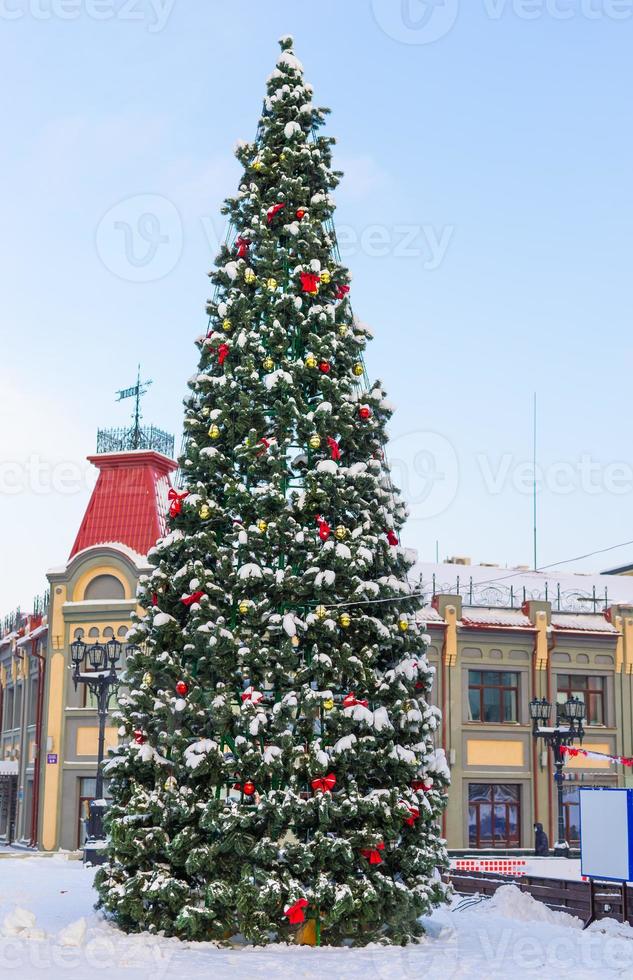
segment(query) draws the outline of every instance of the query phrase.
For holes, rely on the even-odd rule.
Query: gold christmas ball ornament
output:
[[[225,318],[222,323],[222,327],[225,332],[230,332],[232,328],[232,322],[229,318]]]
[[[274,361],[272,357],[268,356],[263,360],[263,366],[266,371],[272,371],[274,367]]]
[[[178,787],[177,779],[173,776],[169,776],[166,780],[164,784],[164,788],[168,791],[175,791]]]
[[[318,620],[324,620],[327,616],[327,608],[323,605],[318,605],[315,609],[315,614]]]
[[[291,645],[296,648],[300,645],[300,641],[299,636],[295,635],[291,637]]]
[[[330,272],[326,269],[320,273],[320,279],[322,283],[327,284],[331,283],[331,276]]]
[[[263,164],[261,160],[254,160],[252,164],[252,168],[257,171],[259,171],[263,168]]]
[[[305,360],[305,366],[310,369],[316,368],[318,363],[317,358],[313,355],[308,355]]]
[[[143,685],[147,687],[151,686],[153,679],[152,674],[148,672],[146,672],[143,676],[142,681]]]
[[[398,626],[401,632],[405,632],[408,630],[409,626],[408,620],[404,617],[401,617],[398,622]]]
[[[209,426],[208,434],[211,439],[216,440],[220,437],[220,429],[217,424],[213,423]]]
[[[343,324],[340,324],[337,331],[340,338],[345,337],[348,331],[347,325]]]
[[[201,504],[199,511],[199,515],[202,520],[207,520],[211,515],[211,510],[207,504]]]
[[[320,448],[321,444],[321,437],[317,434],[313,434],[309,439],[309,444],[310,448],[315,450]]]
[[[256,279],[256,275],[254,271],[250,268],[246,268],[244,272],[244,280],[248,283],[253,283]]]
[[[265,533],[267,529],[268,526],[266,521],[262,519],[259,519],[256,526],[261,533]]]
[[[243,599],[239,601],[238,609],[241,615],[245,615],[249,612],[251,604],[248,599]]]
[[[344,540],[347,536],[348,532],[346,528],[342,525],[338,525],[335,530],[335,537],[340,541]]]
[[[347,613],[342,613],[339,617],[339,623],[342,628],[347,629],[351,624],[351,616]]]
[[[364,369],[362,363],[358,362],[353,365],[352,371],[354,376],[359,377],[363,375]]]
[[[266,287],[269,292],[273,292],[277,289],[278,283],[276,279],[271,277],[266,280]]]
[[[334,702],[333,698],[328,698],[323,701],[323,706],[324,710],[329,711],[333,709],[334,707]]]

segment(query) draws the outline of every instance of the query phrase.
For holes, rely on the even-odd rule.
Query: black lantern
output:
[[[86,645],[81,639],[77,639],[70,645],[72,664],[77,667],[81,664],[85,657],[86,649]]]
[[[114,671],[118,665],[122,650],[122,644],[113,637],[105,645],[108,664],[111,671]]]
[[[533,722],[537,724],[547,725],[550,718],[552,706],[550,702],[545,698],[540,699],[536,698],[530,702],[530,715]]]

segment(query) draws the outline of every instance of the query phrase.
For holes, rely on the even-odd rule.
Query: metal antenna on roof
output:
[[[533,567],[536,572],[537,569],[537,478],[536,469],[537,447],[537,393],[534,391],[533,398],[533,495]]]

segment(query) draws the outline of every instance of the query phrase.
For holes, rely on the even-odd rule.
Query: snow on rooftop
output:
[[[581,630],[610,633],[617,633],[618,631],[615,626],[606,619],[604,615],[591,613],[585,614],[561,613],[552,613],[552,624],[556,629],[571,630]]]
[[[464,626],[472,625],[477,626],[483,625],[490,626],[513,627],[533,629],[531,622],[520,610],[507,609],[492,607],[463,607],[461,622]]]

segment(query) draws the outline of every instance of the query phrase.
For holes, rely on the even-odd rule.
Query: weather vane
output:
[[[142,416],[140,409],[141,405],[141,397],[146,394],[149,387],[152,383],[151,379],[141,383],[140,376],[140,363],[137,370],[137,380],[135,385],[125,389],[120,390],[115,393],[118,395],[117,401],[134,397],[135,401],[135,407],[132,415],[133,421],[133,425],[132,448],[137,449],[141,447],[141,432],[140,423]]]

